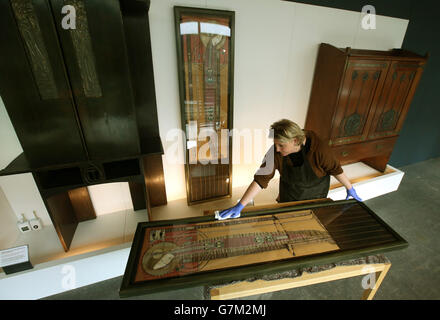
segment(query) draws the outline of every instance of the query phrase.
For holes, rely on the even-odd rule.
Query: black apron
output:
[[[322,198],[326,198],[329,191],[330,183],[330,176],[328,175],[321,178],[317,177],[312,168],[305,154],[304,148],[301,148],[301,152],[303,157],[303,164],[299,166],[288,165],[288,156],[283,159],[282,175],[280,176],[279,191],[279,202],[283,202],[307,200]]]

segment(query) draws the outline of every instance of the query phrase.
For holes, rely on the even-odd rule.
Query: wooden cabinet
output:
[[[134,210],[148,209],[153,205],[166,204],[166,197],[161,156],[163,149],[159,135],[148,19],[149,1],[127,0],[11,0],[0,2],[0,28],[8,31],[0,33],[0,93],[24,152],[8,165],[0,174],[5,175],[32,172],[36,183],[64,249],[68,250],[78,222],[96,217],[86,186],[114,182],[129,182]],[[67,4],[75,8],[75,28],[67,28],[61,24],[66,15],[63,9]]]
[[[313,130],[333,148],[336,157],[344,164],[362,161],[381,171],[385,170],[395,142],[401,129],[421,75],[427,58],[404,50],[396,49],[385,51],[346,49],[337,48],[328,44],[321,44],[319,50],[306,120],[305,129]]]

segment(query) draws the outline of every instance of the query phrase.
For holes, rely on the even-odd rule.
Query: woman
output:
[[[331,149],[312,131],[304,131],[295,123],[289,120],[283,119],[272,124],[274,144],[266,155],[260,168],[256,173],[252,182],[237,205],[219,213],[218,219],[235,218],[240,216],[241,211],[262,189],[267,188],[269,182],[275,174],[275,170],[279,171],[280,177],[278,202],[300,201],[327,197],[330,185],[330,175],[334,176],[347,190],[347,198],[352,197],[358,201],[362,201],[357,194],[341,167],[339,162],[334,156]],[[271,162],[269,157],[274,157]]]

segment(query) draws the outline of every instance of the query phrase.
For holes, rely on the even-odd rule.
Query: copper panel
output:
[[[73,5],[76,11],[76,28],[70,30],[70,33],[82,81],[83,90],[86,97],[93,97],[97,98],[102,96],[101,88],[100,86],[95,64],[95,58],[88,26],[87,13],[84,7],[84,4],[82,0],[65,0],[63,3]]]
[[[11,3],[20,33],[23,39],[35,80],[37,86],[42,99],[53,99],[58,98],[58,92],[47,50],[44,41],[38,20],[31,0],[12,0]]]

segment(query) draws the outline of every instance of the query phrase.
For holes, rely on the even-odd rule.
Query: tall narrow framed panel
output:
[[[232,137],[228,134],[232,127],[233,103],[234,30],[234,21],[235,13],[231,11],[213,10],[174,6],[178,65],[179,89],[181,110],[182,128],[185,132],[185,168],[187,195],[188,204],[192,204],[231,196],[232,150]]]

